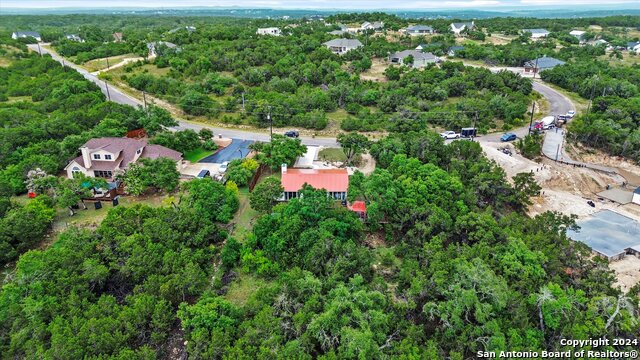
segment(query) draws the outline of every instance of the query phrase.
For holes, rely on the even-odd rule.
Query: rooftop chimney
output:
[[[83,166],[87,169],[88,169],[92,166],[90,152],[88,148],[86,147],[81,147],[80,149],[82,154],[83,162],[84,163]]]
[[[282,174],[286,174],[287,172],[287,165],[288,164],[285,163],[281,164],[281,172]]]

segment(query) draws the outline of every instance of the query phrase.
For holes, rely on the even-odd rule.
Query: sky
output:
[[[3,7],[8,8],[63,8],[67,7],[82,8],[140,7],[151,8],[173,8],[197,6],[224,7],[245,7],[288,9],[351,9],[355,10],[378,9],[400,9],[415,10],[438,9],[494,9],[502,7],[513,7],[540,6],[547,7],[560,6],[565,8],[583,5],[628,4],[634,8],[638,6],[639,0],[441,0],[437,1],[429,0],[353,0],[347,1],[339,0],[188,0],[0,0],[0,14]]]

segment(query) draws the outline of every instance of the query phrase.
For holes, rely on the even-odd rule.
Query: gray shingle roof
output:
[[[33,31],[17,31],[15,32],[18,37],[32,37],[36,38],[40,37],[40,36],[39,32]]]
[[[425,53],[415,50],[405,50],[390,55],[390,58],[394,58],[403,59],[411,55],[414,59],[415,60],[435,61],[437,59],[435,55],[431,53]]]
[[[407,27],[407,31],[433,31],[433,29],[431,26],[423,25],[415,25]]]
[[[363,45],[359,40],[355,39],[349,39],[342,38],[338,39],[333,39],[324,43],[323,45],[330,47],[338,47],[355,48],[363,46]]]
[[[465,26],[468,28],[472,28],[475,26],[473,22],[461,22],[459,23],[452,23],[453,27],[454,27],[457,29],[459,29]]]
[[[532,34],[548,34],[549,32],[548,30],[539,28],[534,28],[536,29],[525,29],[522,31],[527,32],[528,32]]]
[[[529,67],[533,68],[537,66],[538,69],[549,69],[559,65],[565,64],[565,62],[551,57],[542,57],[540,58],[528,61],[525,63],[525,67]]]

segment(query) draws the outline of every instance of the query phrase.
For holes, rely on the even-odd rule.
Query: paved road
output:
[[[57,53],[41,46],[42,53],[48,54],[55,60],[77,71],[81,74],[88,80],[98,85],[104,94],[109,96],[110,100],[117,103],[133,106],[142,106],[142,102],[134,97],[128,95],[112,85],[108,85],[108,90],[105,82],[81,67],[64,60]],[[191,129],[197,131],[203,128],[208,128],[216,134],[221,134],[225,137],[244,140],[263,141],[269,141],[270,137],[268,133],[255,131],[248,131],[218,127],[186,121],[182,119],[178,119],[179,125],[174,129],[178,130]],[[575,110],[572,102],[565,96],[553,89],[543,84],[538,80],[533,81],[533,89],[541,94],[549,101],[551,109],[551,114],[564,114],[570,110]],[[313,137],[300,137],[303,144],[330,147],[337,147],[339,146],[335,138]],[[476,138],[481,142],[500,142],[500,137],[503,133],[495,133]],[[515,68],[497,67],[493,67],[489,69],[494,72],[505,70],[516,72],[521,74],[521,69]],[[521,137],[525,136],[529,130],[527,126],[510,131]],[[32,44],[28,47],[33,51],[38,52],[38,45]]]
[[[540,79],[536,79],[532,81],[533,90],[541,94],[550,104],[550,115],[562,115],[571,110],[575,111],[575,107],[571,100],[559,92],[545,84]],[[478,141],[483,142],[500,142],[501,133],[493,133],[478,138]],[[509,132],[516,134],[519,139],[527,135],[529,131],[529,125],[510,130]],[[488,68],[493,72],[498,72],[504,70],[511,71],[522,75],[522,68],[504,67],[492,67]]]
[[[144,105],[141,101],[125,93],[116,87],[106,83],[95,75],[91,74],[87,70],[64,59],[55,52],[44,48],[41,43],[40,49],[43,54],[48,54],[55,60],[66,66],[75,70],[84,76],[84,78],[94,83],[99,86],[103,93],[109,97],[111,101],[121,104],[137,107]],[[270,136],[267,132],[247,131],[218,127],[186,121],[182,119],[177,119],[179,124],[174,130],[180,130],[191,129],[197,131],[203,128],[208,128],[216,134],[221,134],[225,137],[229,138],[246,140],[261,141],[265,142],[270,140]],[[315,137],[316,138],[300,136],[301,142],[306,145],[312,145],[330,147],[337,147],[339,146],[335,138]],[[31,44],[27,46],[33,51],[38,52],[38,44]]]

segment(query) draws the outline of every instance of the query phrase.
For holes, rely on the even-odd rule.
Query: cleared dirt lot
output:
[[[529,215],[534,216],[547,211],[557,211],[567,215],[574,214],[583,219],[600,210],[607,209],[640,221],[640,206],[634,204],[620,205],[607,200],[602,201],[594,194],[605,189],[608,184],[622,184],[626,179],[621,176],[605,174],[597,171],[585,168],[575,168],[571,166],[559,164],[547,159],[537,162],[525,158],[515,153],[513,145],[496,143],[481,143],[486,156],[495,161],[505,170],[509,179],[520,172],[533,172],[537,181],[542,188],[541,196],[533,198],[533,204],[529,210]],[[615,271],[618,286],[625,292],[640,281],[640,258],[632,256],[627,256],[621,260],[610,262],[609,268]],[[598,158],[594,156],[593,161],[609,166],[625,169],[628,173],[640,174],[638,167],[624,160],[617,158]],[[503,153],[497,149],[505,146],[511,147],[513,153],[512,157]],[[594,201],[596,206],[592,207],[587,204],[588,199]]]
[[[609,268],[615,271],[617,280],[616,285],[620,287],[625,294],[632,287],[640,281],[640,258],[633,256],[627,256],[619,261],[612,262],[609,264]]]

